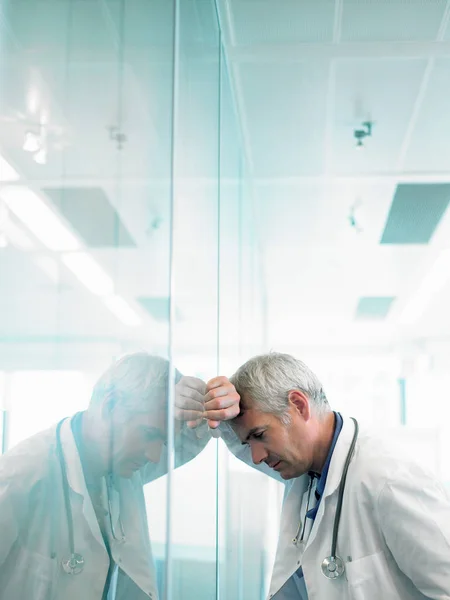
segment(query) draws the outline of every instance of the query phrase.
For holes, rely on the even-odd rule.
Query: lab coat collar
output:
[[[65,462],[68,484],[72,490],[83,498],[83,513],[90,528],[92,533],[100,545],[106,550],[104,542],[90,496],[86,486],[81,461],[71,427],[72,418],[65,420],[62,425],[60,433],[61,445]]]
[[[351,418],[343,417],[343,426],[336,443],[329,467],[327,479],[324,492],[320,504],[306,547],[307,549],[314,542],[323,516],[326,504],[326,498],[337,492],[340,484],[345,463],[352,441],[355,430],[355,426]],[[356,446],[355,452],[358,450]]]
[[[343,424],[342,429],[336,443],[333,454],[331,458],[327,479],[324,491],[323,498],[331,495],[337,490],[340,484],[343,470],[355,431],[355,425],[352,419],[347,417],[343,417]]]

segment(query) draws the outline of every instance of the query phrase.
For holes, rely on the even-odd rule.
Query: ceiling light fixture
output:
[[[139,316],[127,302],[121,297],[117,295],[111,295],[103,298],[103,300],[108,309],[118,318],[125,324],[129,326],[137,326],[142,322]]]
[[[40,148],[34,155],[33,157],[34,161],[38,164],[43,165],[47,163],[47,152],[46,148]]]
[[[27,131],[25,134],[23,146],[23,150],[27,152],[36,152],[40,150],[41,146],[41,140],[40,135],[32,131]]]
[[[35,256],[34,260],[36,264],[56,285],[59,281],[59,262],[55,259],[50,256],[44,256]]]
[[[34,249],[35,245],[29,236],[25,232],[22,228],[17,225],[9,218],[4,228],[4,233],[9,241],[13,246],[25,251],[29,251]]]
[[[55,251],[71,251],[80,249],[80,243],[76,236],[65,226],[61,220],[55,213],[38,195],[28,188],[20,186],[9,186],[1,189],[1,196],[11,211],[19,220],[23,222],[30,231],[49,249]]]
[[[62,255],[62,260],[64,263],[87,288],[94,294],[100,296],[112,295],[114,288],[113,280],[87,252],[75,252]]]
[[[0,181],[3,182],[17,181],[19,179],[19,175],[17,171],[0,155]]]

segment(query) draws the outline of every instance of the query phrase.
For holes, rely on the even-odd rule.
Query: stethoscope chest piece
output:
[[[344,563],[340,557],[336,556],[329,556],[324,559],[321,566],[322,572],[324,576],[330,579],[335,579],[343,575],[345,568]]]
[[[63,559],[61,563],[63,569],[67,574],[72,575],[78,575],[83,571],[85,562],[83,557],[77,553],[73,553],[69,559]]]

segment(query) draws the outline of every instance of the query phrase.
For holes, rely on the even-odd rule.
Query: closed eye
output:
[[[248,445],[248,441],[251,439],[262,440],[266,431],[267,431],[268,427],[268,425],[261,430],[261,427],[255,427],[254,429],[250,430],[245,439],[242,443],[242,445]]]

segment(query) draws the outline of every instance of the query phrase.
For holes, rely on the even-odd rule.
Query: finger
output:
[[[175,406],[181,409],[188,409],[192,410],[203,411],[204,403],[204,396],[200,400],[194,399],[185,395],[177,394],[175,398]]]
[[[198,419],[194,421],[187,421],[187,424],[188,428],[193,429],[194,429],[199,426],[200,426],[203,421],[203,419]]]
[[[211,427],[211,425],[209,427],[209,432],[212,438],[216,439],[221,437],[221,432],[219,428],[220,423],[219,425],[218,423],[217,427]],[[213,421],[209,421],[210,424],[215,424],[217,422]]]
[[[176,408],[175,411],[175,419],[183,421],[195,421],[203,419],[204,415],[204,412],[195,410],[187,410]]]
[[[204,407],[205,411],[218,410],[222,409],[227,408],[239,402],[239,397],[228,395],[226,396],[220,397],[209,400],[205,402]]]
[[[240,410],[238,405],[235,404],[227,408],[219,410],[206,411],[204,414],[204,418],[208,420],[219,421],[224,421],[229,420],[235,418],[239,414]]]
[[[236,391],[232,384],[228,384],[211,390],[207,392],[207,393],[204,397],[204,401],[207,402],[214,399],[229,395],[230,396],[235,396],[239,400],[239,396]]]
[[[201,391],[197,389],[184,385],[179,385],[176,389],[175,397],[182,397],[200,402],[203,402],[204,397],[205,393],[206,393],[204,389]]]
[[[198,378],[190,376],[183,376],[177,384],[177,386],[186,387],[190,388],[197,391],[203,395],[204,395],[206,387],[206,383],[202,380]]]
[[[220,425],[220,423],[219,421],[209,420],[207,420],[209,428],[213,429],[217,429]]]
[[[221,386],[224,385],[232,385],[228,378],[224,376],[218,376],[208,381],[206,385],[206,391],[208,391]]]

